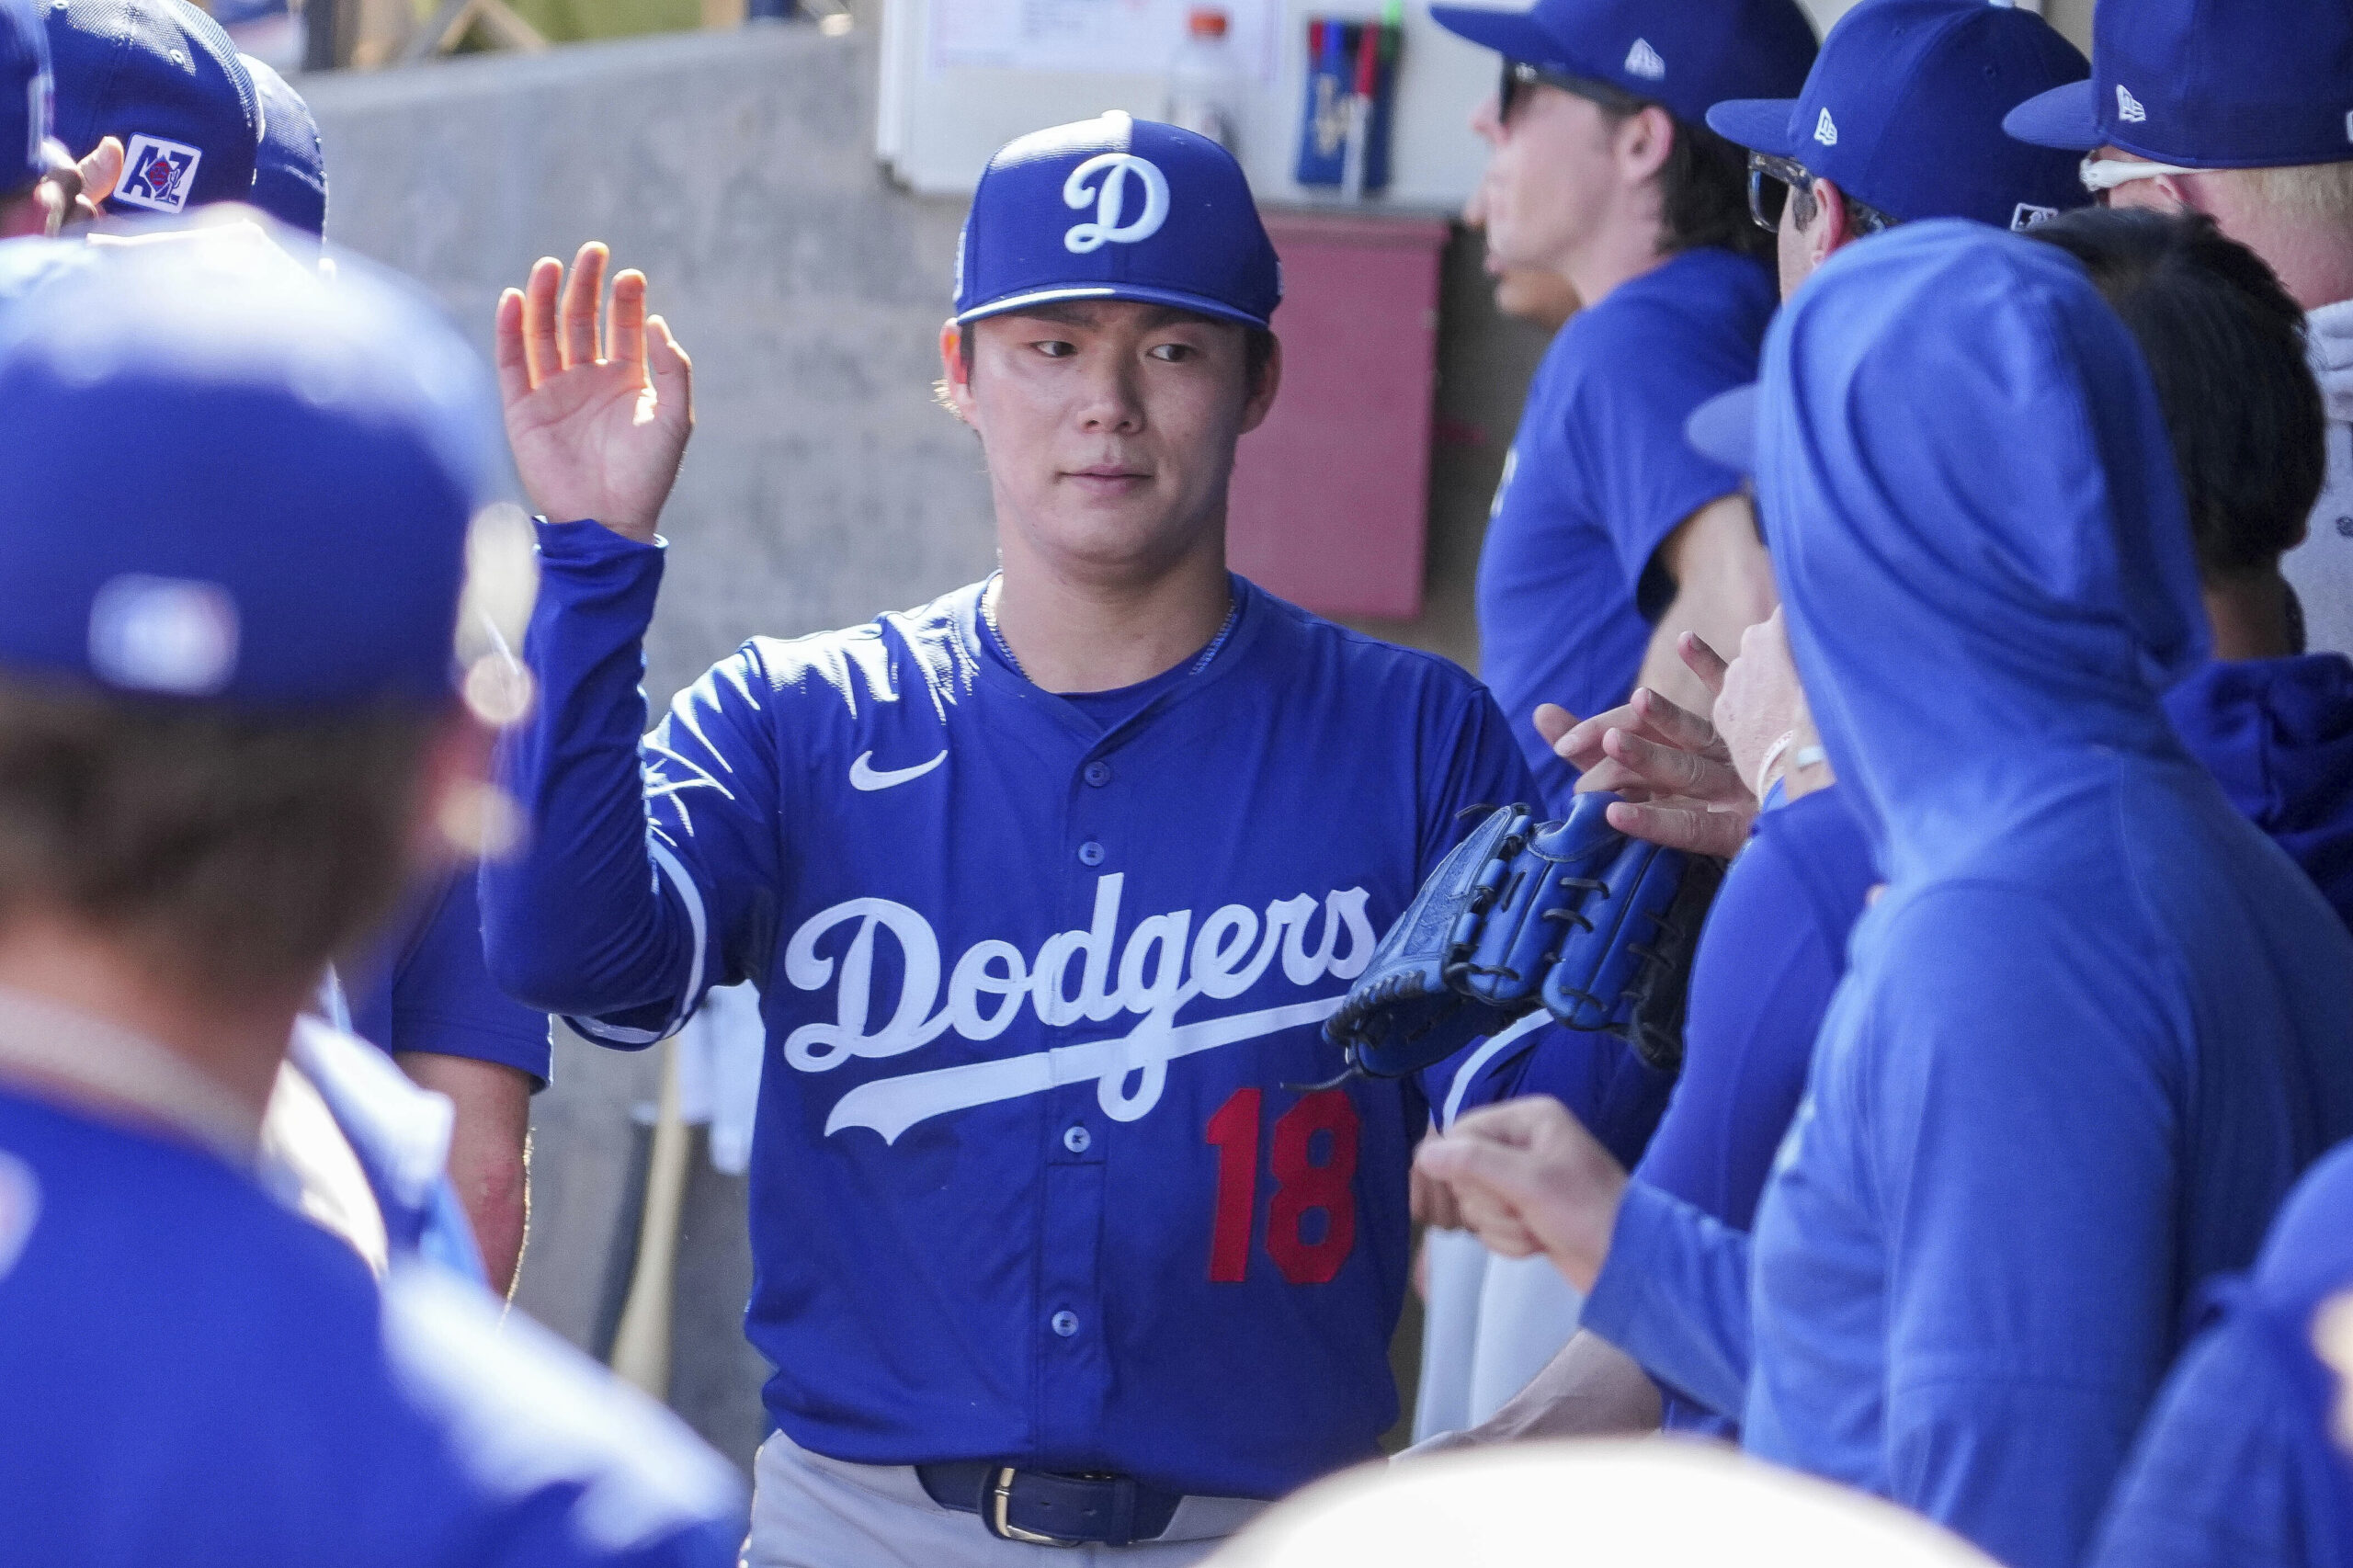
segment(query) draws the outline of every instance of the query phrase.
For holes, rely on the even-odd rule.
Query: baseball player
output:
[[[1407,1153],[1430,1114],[1415,1081],[1335,1081],[1342,1058],[1318,1029],[1477,803],[1528,799],[1531,783],[1490,699],[1453,665],[1325,624],[1226,572],[1224,495],[1235,441],[1262,420],[1279,383],[1277,263],[1238,165],[1193,133],[1116,114],[1023,137],[992,160],[974,195],[941,351],[949,399],[980,437],[995,503],[1002,570],[926,608],[796,642],[757,638],[682,695],[642,750],[641,647],[663,568],[655,525],[688,431],[688,367],[634,273],[621,273],[601,324],[602,249],[585,247],[566,286],[551,260],[501,302],[497,335],[511,442],[541,524],[542,586],[526,651],[543,699],[510,743],[502,775],[535,826],[529,852],[483,876],[491,971],[515,993],[624,1048],[662,1039],[712,985],[756,980],[770,1042],[753,1156],[751,1341],[773,1366],[748,1559],[754,1564],[1065,1561],[1192,1562],[1272,1496],[1373,1452],[1397,1408],[1386,1357],[1407,1273]]]
[[[1679,693],[1688,678],[1672,653],[1680,632],[1694,629],[1721,647],[1771,609],[1770,574],[1736,477],[1695,454],[1680,437],[1684,418],[1709,395],[1752,379],[1757,345],[1775,304],[1772,277],[1756,258],[1765,248],[1745,218],[1738,154],[1701,123],[1711,103],[1737,96],[1795,92],[1815,51],[1812,29],[1791,1],[1545,0],[1528,12],[1439,4],[1434,20],[1502,56],[1502,85],[1472,121],[1492,148],[1481,191],[1490,252],[1502,267],[1541,267],[1564,277],[1584,306],[1559,334],[1530,387],[1483,544],[1477,591],[1483,671],[1555,812],[1564,811],[1575,778],[1532,721],[1540,703],[1589,715],[1620,704],[1637,682]]]
[[[1769,338],[1755,432],[1760,504],[1823,740],[1888,886],[1858,926],[1799,1108],[1759,1204],[1753,1244],[1717,1237],[1707,1290],[1728,1298],[1750,1282],[1744,1440],[1756,1452],[1907,1502],[2018,1565],[2074,1563],[2175,1343],[2186,1293],[2207,1274],[2245,1265],[2294,1173],[2353,1125],[2353,1059],[2346,1051],[2353,944],[2310,882],[2283,864],[2174,738],[2156,693],[2202,662],[2209,643],[2171,453],[2138,349],[2074,263],[1968,225],[1920,223],[1833,259]],[[1540,1209],[1566,1252],[1614,1258],[1639,1206],[1617,1208]],[[1590,1169],[1575,1147],[1523,1126],[1512,1137],[1557,1172]],[[1954,460],[1990,443],[2013,455],[1995,470]],[[2014,1002],[2026,1025],[1983,1006],[1988,994]],[[1892,476],[1907,499],[1899,510],[1880,504]]]
[[[2321,482],[2320,411],[2303,358],[2295,307],[2252,254],[2219,236],[2209,222],[2082,210],[2036,227],[2034,236],[2075,255],[2133,332],[2157,386],[2187,498],[2216,658],[2176,684],[2164,698],[2173,728],[2242,812],[2292,856],[2349,924],[2347,844],[2353,844],[2353,670],[2340,654],[2289,655],[2279,593],[2258,592]],[[1846,937],[1879,874],[1825,760],[1808,757],[1786,772],[1787,804],[1765,811],[1713,909],[1694,971],[1688,1052],[1675,1102],[1621,1198],[1597,1196],[1608,1244],[1586,1312],[1587,1327],[1631,1351],[1655,1377],[1697,1391],[1704,1407],[1728,1425],[1744,1403],[1748,1369],[1747,1298],[1737,1267],[1708,1262],[1720,1224],[1746,1232],[1774,1152],[1800,1099],[1822,1017],[1846,960]],[[1753,631],[1726,680],[1720,713],[1739,696],[1746,665],[1788,665],[1778,618]],[[1505,1418],[1559,1431],[1564,1367]],[[1578,1134],[1556,1123],[1525,1136],[1563,1146]],[[1691,1281],[1713,1278],[1726,1290],[1693,1291]]]
[[[83,150],[111,135],[130,151],[129,171],[106,206],[112,216],[178,215],[221,201],[250,201],[312,243],[323,235],[327,176],[315,123],[301,98],[269,68],[238,54],[210,17],[180,0],[80,0],[45,12],[59,62],[58,116],[71,149]],[[380,949],[345,962],[348,1028],[390,1052],[416,1083],[449,1096],[457,1114],[449,1136],[449,1165],[492,1284],[511,1291],[523,1245],[528,1205],[526,1155],[529,1097],[552,1070],[546,1018],[513,1002],[490,983],[481,957],[480,917],[472,876],[454,875],[419,892]],[[175,176],[153,171],[175,159],[184,165]]]
[[[2007,125],[2022,140],[2085,154],[2082,181],[2108,204],[2204,212],[2266,261],[2308,315],[2313,361],[2329,402],[2330,478],[2302,543],[2285,560],[2313,648],[2353,654],[2353,7],[2339,0],[2241,0],[2216,6],[2184,0],[2128,0],[2099,6],[2093,21],[2092,77],[2020,105]]]
[[[260,1180],[262,1122],[301,1008],[327,956],[367,933],[408,878],[432,869],[433,823],[476,778],[487,748],[456,696],[451,649],[468,527],[490,470],[487,391],[463,344],[415,298],[349,260],[330,282],[260,243],[88,247],[0,309],[0,408],[16,437],[46,457],[0,479],[0,580],[14,606],[0,643],[0,1538],[12,1560],[73,1568],[144,1562],[241,1568],[322,1564],[718,1564],[732,1561],[733,1474],[669,1417],[534,1330],[499,1324],[491,1300],[426,1265],[393,1262],[381,1288],[341,1244],[278,1206]],[[58,483],[57,475],[104,472],[106,484]]]
[[[2202,1303],[2203,1332],[2183,1355],[2160,1395],[2109,1507],[2089,1562],[2096,1568],[2340,1568],[2353,1552],[2353,1459],[2342,1414],[2353,1362],[2353,1148],[2343,1148],[2319,1161],[2289,1197],[2247,1278],[2214,1282]]]
[[[1677,1214],[1746,1232],[1774,1151],[1794,1110],[1823,1012],[1845,965],[1846,938],[1874,876],[1860,829],[1834,791],[1793,677],[1763,678],[1788,666],[1777,616],[1750,628],[1729,676],[1703,646],[1688,653],[1705,683],[1727,687],[1716,709],[1728,739],[1751,741],[1745,784],[1722,756],[1712,770],[1722,788],[1695,788],[1681,744],[1709,729],[1654,689],[1562,735],[1558,756],[1581,771],[1578,786],[1647,795],[1609,809],[1619,827],[1705,853],[1739,856],[1711,912],[1694,973],[1683,1077],[1633,1179],[1681,1202]],[[1968,0],[1864,0],[1832,29],[1796,97],[1716,103],[1707,122],[1732,143],[1750,147],[1752,221],[1779,237],[1782,291],[1793,291],[1830,253],[1903,221],[1961,215],[2010,228],[2081,197],[2069,160],[2006,137],[2001,119],[2022,99],[2088,70],[2080,53],[2033,14]],[[1629,1295],[1688,1278],[1649,1260],[1611,1269],[1608,1297],[1586,1304],[1585,1336],[1467,1441],[1563,1434],[1647,1423],[1729,1435],[1737,1415],[1746,1365],[1710,1363],[1704,1395],[1671,1384],[1677,1350],[1660,1350],[1667,1319],[1624,1306]],[[1755,818],[1755,800],[1775,784],[1789,810]],[[1666,1381],[1663,1408],[1648,1385]]]

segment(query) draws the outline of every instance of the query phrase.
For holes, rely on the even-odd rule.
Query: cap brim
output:
[[[1129,283],[1095,283],[1029,290],[978,304],[958,313],[953,319],[959,325],[1048,303],[1091,300],[1118,300],[1159,304],[1261,329],[1269,329],[1269,318],[1253,314],[1233,305],[1185,291]]]
[[[2080,80],[2052,88],[2016,106],[2004,119],[2003,129],[2010,138],[2031,144],[2086,153],[2100,145],[2105,138],[2100,123],[2098,89],[2091,80]]]
[[[1754,382],[1716,395],[1699,405],[1688,418],[1684,432],[1689,446],[1710,460],[1743,474],[1754,473],[1759,387]]]
[[[1798,99],[1732,99],[1715,104],[1707,111],[1706,121],[1711,130],[1737,146],[1784,157],[1794,156],[1798,147],[1790,127]]]
[[[1494,50],[1507,58],[1538,63],[1557,62],[1562,55],[1561,45],[1535,20],[1531,11],[1500,9],[1481,6],[1431,5],[1429,17],[1441,27],[1473,44]]]

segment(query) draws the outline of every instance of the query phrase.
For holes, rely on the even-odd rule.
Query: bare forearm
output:
[[[1544,1369],[1486,1422],[1462,1435],[1472,1444],[1489,1444],[1567,1437],[1643,1433],[1657,1429],[1662,1417],[1662,1400],[1655,1385],[1634,1361],[1599,1336],[1580,1330]]]
[[[395,1060],[415,1083],[450,1097],[456,1113],[447,1169],[473,1232],[492,1287],[503,1296],[511,1294],[525,1241],[528,1223],[528,1131],[530,1081],[524,1074],[501,1064],[427,1052],[399,1052]]]
[[[1637,681],[1696,713],[1709,713],[1714,698],[1687,665],[1677,646],[1683,632],[1695,632],[1714,650],[1739,648],[1742,632],[1770,616],[1777,600],[1769,559],[1756,533],[1752,511],[1745,498],[1727,495],[1691,516],[1661,548],[1659,558],[1677,582],[1677,592],[1654,628]]]

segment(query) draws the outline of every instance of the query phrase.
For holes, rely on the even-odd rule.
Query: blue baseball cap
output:
[[[0,668],[32,677],[155,699],[204,699],[267,712],[341,710],[389,699],[438,705],[453,698],[453,642],[469,527],[496,470],[497,407],[480,359],[421,295],[357,257],[340,257],[333,273],[294,260],[250,221],[111,247],[36,240],[57,257],[43,278],[0,308],[0,426],[41,460],[0,467],[0,591],[13,608],[0,622]]]
[[[1733,97],[1790,97],[1801,90],[1818,49],[1812,27],[1793,0],[1539,0],[1530,10],[1505,10],[1478,6],[1432,5],[1430,17],[1448,30],[1514,60],[1563,74],[1603,82],[1641,98],[1657,102],[1688,122],[1702,123],[1711,105]]]
[[[23,189],[40,179],[51,166],[53,126],[53,84],[45,30],[29,0],[0,0],[0,146],[12,150],[7,159],[0,159],[0,190]]]
[[[2083,152],[2109,143],[2145,159],[2198,168],[2283,166],[2353,160],[2353,6],[2343,3],[2297,4],[2282,0],[2109,0],[2094,10],[2091,79],[2048,91],[2017,108],[2004,122],[2009,134],[2029,143]]]
[[[1792,160],[1899,222],[1961,216],[2018,231],[2086,199],[2074,157],[2017,142],[2003,132],[2003,116],[2029,97],[2090,74],[2083,54],[2038,15],[1985,0],[1864,0],[1832,28],[1802,90],[1795,99],[1742,99],[1717,104],[1708,111],[1708,125],[1738,145]]]
[[[213,19],[184,0],[50,0],[44,14],[57,84],[56,132],[74,158],[86,156],[105,136],[116,136],[124,147],[124,172],[105,208],[113,215],[178,214],[193,205],[250,199],[262,119],[254,87],[233,44]]]
[[[319,128],[306,103],[275,69],[252,56],[239,56],[253,84],[262,110],[263,128],[250,199],[252,204],[292,229],[318,237],[324,234],[327,199],[326,173]]]
[[[981,176],[961,238],[953,307],[959,324],[1053,301],[1114,299],[1159,303],[1265,329],[1282,295],[1279,265],[1241,166],[1219,143],[1189,131],[1111,111],[1097,119],[1061,126],[1019,138],[998,152]]]

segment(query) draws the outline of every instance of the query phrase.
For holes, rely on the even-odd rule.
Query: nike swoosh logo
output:
[[[949,752],[945,749],[926,762],[906,767],[886,770],[876,770],[870,765],[872,751],[862,753],[851,765],[848,777],[851,787],[862,791],[876,791],[911,781],[930,772],[946,760]]]

